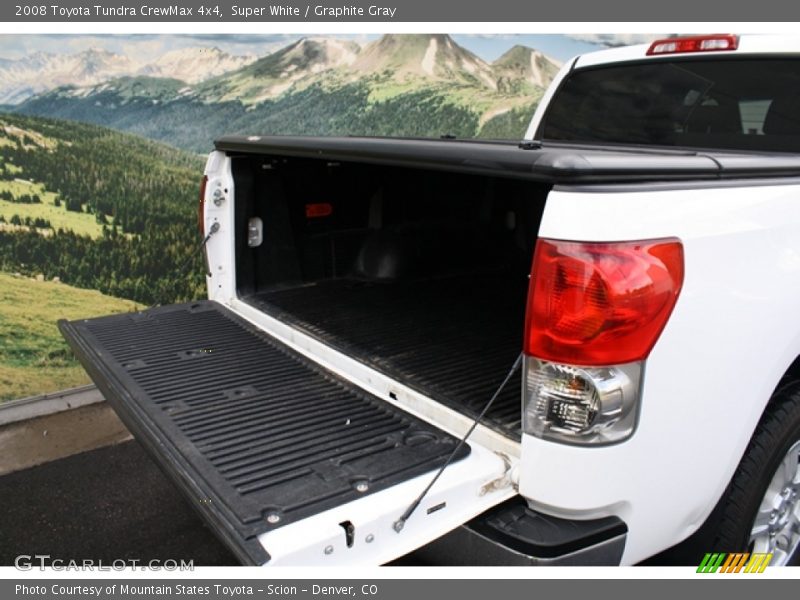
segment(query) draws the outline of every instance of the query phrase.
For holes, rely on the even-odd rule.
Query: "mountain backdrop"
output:
[[[196,222],[197,193],[204,159],[196,153],[210,150],[214,137],[225,133],[342,135],[346,134],[520,138],[540,97],[560,66],[533,48],[516,45],[490,64],[444,35],[387,35],[366,45],[332,38],[304,38],[266,56],[237,56],[212,47],[174,50],[146,63],[137,59],[135,52],[115,53],[99,48],[72,54],[37,52],[15,60],[0,60],[0,118],[0,341],[0,400],[43,392],[85,382],[82,370],[57,332],[54,321],[58,316],[81,317],[139,306],[189,300],[204,294],[204,268]],[[107,296],[76,289],[85,288],[102,291]]]
[[[197,196],[203,163],[202,157],[166,145],[93,125],[0,113],[0,271],[52,279],[147,304],[158,302],[166,303],[197,298],[203,291],[202,261],[196,223]]]
[[[237,69],[257,59],[254,55],[234,56],[215,47],[207,48],[198,47],[169,51],[150,62],[141,62],[132,57],[96,48],[73,54],[60,54],[39,52],[14,60],[0,59],[0,104],[18,104],[35,95],[63,86],[86,87],[120,77],[141,75],[179,79],[188,83],[193,83]]]
[[[139,308],[154,303],[167,303],[201,297],[204,291],[203,262],[196,223],[198,185],[203,162],[201,157],[163,144],[92,125],[18,115],[0,114],[0,402],[89,382],[55,326],[58,318],[74,319],[134,309],[135,303],[117,298],[135,299]]]
[[[437,137],[442,135],[520,139],[538,101],[560,66],[558,62],[531,48],[516,45],[491,64],[464,48],[447,35],[386,35],[362,47],[355,42],[329,38],[303,38],[263,58],[233,56],[216,49],[191,49],[172,52],[147,65],[132,64],[130,59],[109,52],[91,51],[64,57],[32,56],[28,63],[0,64],[0,97],[7,103],[16,102],[16,112],[89,122],[131,132],[197,152],[208,152],[215,137],[225,134],[372,135]],[[31,73],[37,68],[49,75],[17,77],[13,73]]]

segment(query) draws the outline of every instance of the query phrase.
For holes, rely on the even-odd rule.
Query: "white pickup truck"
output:
[[[711,551],[773,553],[771,565],[792,563],[800,543],[800,38],[715,35],[673,39],[579,56],[564,67],[542,100],[522,143],[370,138],[224,137],[208,158],[200,201],[209,300],[60,325],[66,339],[118,413],[244,563],[274,565],[380,565],[453,531],[465,553],[485,564],[635,564],[689,538],[689,564]]]

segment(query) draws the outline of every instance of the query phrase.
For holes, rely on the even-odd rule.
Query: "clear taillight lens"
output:
[[[624,440],[633,433],[636,423],[638,401],[643,363],[639,362],[605,367],[579,367],[550,362],[527,356],[524,365],[523,406],[523,429],[525,433],[539,437],[572,444],[585,445],[609,444]]]

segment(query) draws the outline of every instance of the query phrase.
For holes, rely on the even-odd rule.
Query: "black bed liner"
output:
[[[261,564],[270,559],[254,538],[259,534],[388,487],[436,468],[454,448],[456,439],[311,363],[216,303],[207,301],[74,322],[59,321],[59,326],[77,356],[119,415],[244,563]],[[465,445],[458,458],[470,453]]]
[[[342,279],[325,281],[296,288],[262,293],[245,298],[249,303],[434,399],[470,416],[478,415],[522,349],[527,276],[510,277],[503,272],[486,272],[423,280],[392,282],[373,282]],[[519,439],[521,435],[521,379],[517,376],[509,382],[482,422],[511,439]]]
[[[732,178],[800,177],[800,155],[787,153],[752,153],[714,150],[621,146],[584,145],[548,142],[542,145],[535,142],[524,144],[495,141],[346,137],[278,136],[225,136],[215,140],[215,149],[231,154],[259,154],[280,157],[295,157],[419,168],[527,179],[549,183],[589,183],[688,180],[715,180]]]

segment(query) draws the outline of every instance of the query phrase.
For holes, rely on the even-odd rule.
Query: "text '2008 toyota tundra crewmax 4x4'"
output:
[[[222,137],[207,160],[200,201],[200,222],[207,262],[208,300],[60,325],[74,351],[121,417],[245,564],[382,564],[452,532],[485,564],[635,564],[689,538],[699,551],[772,553],[772,565],[792,562],[800,544],[800,141],[800,37],[713,35],[677,38],[580,56],[566,64],[540,103],[523,142],[364,138]]]

